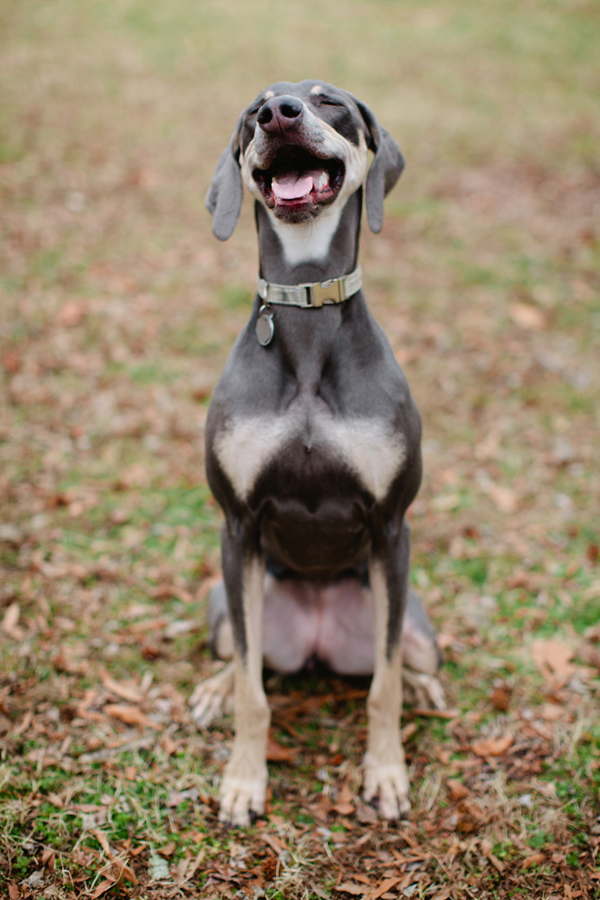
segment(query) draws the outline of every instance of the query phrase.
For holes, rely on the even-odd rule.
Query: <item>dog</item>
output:
[[[343,90],[318,80],[273,84],[241,113],[230,142],[219,159],[207,199],[216,238],[226,241],[235,230],[245,186],[254,198],[260,262],[258,289],[250,319],[236,341],[213,395],[206,423],[206,470],[210,488],[223,511],[222,548],[223,581],[212,593],[209,603],[210,638],[217,656],[233,662],[197,688],[190,702],[202,727],[223,712],[232,696],[236,734],[220,791],[220,821],[244,827],[264,811],[267,782],[266,752],[270,713],[262,681],[263,664],[282,673],[297,671],[315,657],[340,674],[373,675],[367,701],[368,733],[364,767],[364,795],[388,821],[407,815],[409,786],[400,734],[403,656],[405,681],[441,709],[444,695],[435,676],[441,660],[435,634],[417,595],[409,589],[410,540],[406,514],[421,482],[420,415],[386,337],[369,312],[362,290],[358,254],[363,194],[369,227],[377,234],[382,228],[384,200],[405,167],[400,149],[367,106]]]

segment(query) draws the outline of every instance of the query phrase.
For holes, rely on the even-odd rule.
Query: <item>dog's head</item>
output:
[[[404,166],[404,160],[397,144],[379,124],[367,106],[345,91],[325,83],[309,80],[298,84],[278,83],[263,91],[241,115],[228,147],[221,155],[207,198],[207,207],[214,217],[213,232],[221,240],[227,240],[235,229],[242,203],[243,185],[279,220],[292,224],[306,222],[317,217],[325,207],[334,205],[342,207],[365,180],[366,206],[368,221],[372,232],[380,232],[383,221],[383,200],[399,178]],[[367,175],[368,149],[375,154]]]

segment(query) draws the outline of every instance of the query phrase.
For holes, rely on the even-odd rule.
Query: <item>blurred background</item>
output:
[[[203,429],[210,396],[233,341],[249,315],[258,268],[252,205],[247,195],[238,229],[226,245],[213,238],[204,199],[218,156],[228,141],[240,111],[272,81],[317,78],[336,83],[366,102],[403,149],[408,168],[388,199],[383,234],[363,233],[362,263],[366,295],[404,369],[424,420],[425,483],[411,511],[415,580],[441,632],[448,663],[443,677],[452,707],[478,711],[493,733],[495,716],[552,699],[564,723],[561,740],[573,747],[568,779],[589,778],[600,732],[591,710],[600,664],[599,475],[600,289],[599,47],[600,7],[591,0],[439,0],[435,3],[376,0],[260,2],[256,0],[100,0],[94,3],[31,0],[26,4],[1,3],[0,106],[0,532],[0,728],[12,753],[7,829],[6,872],[17,881],[40,867],[38,849],[22,851],[30,779],[49,773],[44,791],[68,792],[77,753],[61,747],[87,696],[97,732],[78,731],[79,753],[91,753],[152,720],[201,755],[205,771],[220,772],[220,735],[199,739],[188,719],[184,703],[197,679],[213,670],[203,641],[205,598],[219,576],[219,513],[204,484]],[[564,816],[540,826],[551,799],[540,812],[517,806],[525,834],[572,841]],[[55,850],[71,841],[67,818],[50,805],[46,814],[57,832]],[[115,678],[130,686],[131,713],[112,714]],[[589,785],[576,801],[592,815]],[[117,776],[108,770],[102,796],[109,796]],[[569,669],[556,673],[556,646]],[[154,823],[154,843],[168,832]]]

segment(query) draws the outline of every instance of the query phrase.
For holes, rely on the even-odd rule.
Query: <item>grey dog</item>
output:
[[[405,163],[398,147],[365,104],[332,85],[312,80],[271,85],[241,114],[230,143],[220,157],[207,200],[217,238],[227,240],[237,224],[245,185],[254,198],[260,262],[258,289],[250,319],[237,340],[213,395],[206,426],[206,465],[209,484],[226,517],[222,533],[223,583],[212,592],[209,614],[216,655],[233,662],[197,688],[191,701],[199,724],[207,725],[233,696],[235,738],[221,786],[221,821],[243,827],[264,810],[267,781],[266,751],[270,713],[262,682],[263,664],[279,672],[294,672],[315,657],[340,674],[373,674],[367,705],[369,723],[364,769],[364,795],[387,820],[407,813],[409,786],[399,728],[402,703],[402,675],[435,705],[444,705],[438,680],[439,652],[434,633],[419,599],[409,588],[410,540],[406,514],[421,481],[421,421],[406,381],[383,332],[369,312],[362,289],[358,253],[363,191],[368,222],[373,233],[382,230],[384,198],[399,178]]]

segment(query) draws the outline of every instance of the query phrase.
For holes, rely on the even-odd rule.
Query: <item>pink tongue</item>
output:
[[[273,179],[272,184],[272,189],[276,198],[287,200],[299,199],[308,195],[311,191],[313,187],[313,179],[312,174],[306,174],[301,176],[297,173],[293,172],[280,176],[277,180]]]

